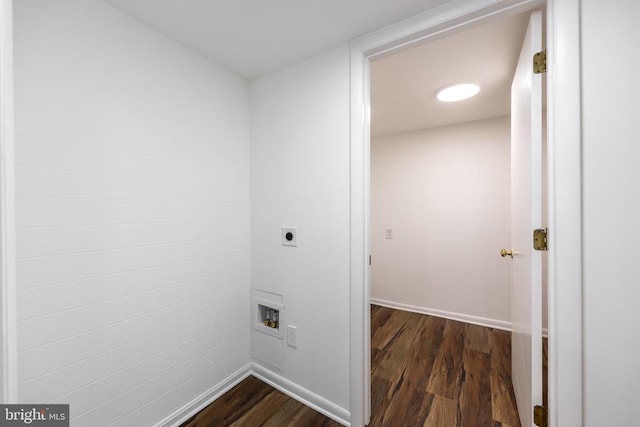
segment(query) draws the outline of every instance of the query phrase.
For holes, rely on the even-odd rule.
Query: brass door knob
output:
[[[504,248],[502,248],[500,252],[500,254],[503,258],[509,256],[512,258],[513,258],[513,249],[510,249],[508,250]]]

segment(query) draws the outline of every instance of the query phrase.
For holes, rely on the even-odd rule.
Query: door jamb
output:
[[[369,61],[419,42],[435,39],[489,20],[496,16],[522,12],[547,5],[547,46],[550,70],[547,79],[548,154],[549,280],[549,425],[553,427],[565,425],[582,425],[582,253],[581,212],[582,170],[581,153],[580,0],[455,0],[414,17],[352,41],[350,45],[351,68],[350,223],[351,227],[350,270],[350,368],[351,426],[362,426],[368,423],[370,416],[370,392],[369,241],[370,202],[369,187],[369,152],[370,146],[369,123]]]

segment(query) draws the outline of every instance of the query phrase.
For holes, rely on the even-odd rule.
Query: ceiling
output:
[[[376,136],[398,133],[504,116],[510,114],[510,87],[527,25],[528,13],[508,17],[412,48],[372,62],[371,67],[371,135]],[[441,87],[460,82],[475,82],[481,86],[481,93],[470,99],[455,103],[443,103],[436,100],[436,93]]]
[[[444,3],[449,0],[267,0],[105,0],[111,5],[205,56],[249,81],[316,54],[344,44],[359,36],[407,18]]]
[[[322,1],[300,0],[105,0],[111,5],[250,81],[324,51],[347,43],[357,37],[413,16],[444,3],[449,0],[326,0]],[[373,61],[371,65],[372,135],[377,136],[448,125],[508,115],[510,111],[510,85],[526,28],[528,14],[510,16]],[[441,103],[434,98],[438,89],[450,84],[465,81],[480,83],[481,91],[476,97],[457,103]]]

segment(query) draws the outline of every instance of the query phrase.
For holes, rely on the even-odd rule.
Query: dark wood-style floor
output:
[[[372,418],[369,426],[435,426],[439,427],[458,426],[520,426],[511,380],[510,361],[511,344],[509,332],[439,318],[390,309],[372,305]]]
[[[401,311],[373,305],[371,310],[372,350],[372,415],[369,427],[424,426],[444,427],[463,426],[520,427],[511,380],[510,365],[510,334],[504,331],[428,316]],[[307,427],[340,426],[336,422],[290,398],[254,377],[249,377],[182,425],[182,427],[225,426],[303,426]]]
[[[340,427],[341,425],[284,394],[254,377],[250,376],[237,385],[182,425],[181,427],[245,426],[250,427],[309,427],[313,426],[324,427]]]

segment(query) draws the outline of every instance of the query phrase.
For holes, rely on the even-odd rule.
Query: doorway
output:
[[[419,312],[502,329],[509,329],[509,262],[499,256],[499,249],[510,243],[510,124],[511,84],[528,21],[528,13],[510,16],[371,61],[371,170],[370,174],[371,226],[371,300],[386,305],[398,303]],[[437,99],[438,90],[453,83],[477,84],[480,90],[475,96],[456,102],[442,102]]]
[[[547,45],[551,66],[548,72],[549,134],[548,148],[549,210],[549,425],[580,425],[582,421],[582,398],[575,390],[582,390],[582,307],[575,302],[582,299],[581,177],[580,56],[580,12],[578,2],[525,0],[498,2],[480,0],[473,2],[451,3],[353,41],[351,45],[351,157],[350,238],[351,242],[350,297],[351,314],[350,371],[351,425],[364,425],[370,416],[369,351],[369,215],[368,211],[369,113],[369,61],[419,42],[433,40],[483,22],[489,22],[497,16],[523,12],[547,5]]]
[[[426,390],[451,405],[468,420],[474,413],[460,389],[490,389],[494,397],[506,386],[513,396],[509,370],[499,375],[508,382],[489,377],[490,351],[484,352],[494,340],[483,340],[485,336],[498,337],[494,329],[510,330],[510,259],[499,257],[500,247],[510,242],[510,126],[511,88],[530,14],[526,12],[503,17],[430,42],[402,50],[371,61],[371,250],[372,258],[370,290],[372,303],[485,327],[478,340],[484,344],[468,349],[459,344],[468,337],[463,333],[452,337],[453,326],[446,330],[445,346],[435,360],[451,369],[446,388],[441,387],[441,378],[429,368],[432,379],[405,379],[431,384]],[[512,396],[491,404],[475,402],[483,422],[495,421],[513,425]],[[441,102],[435,98],[438,90],[454,83],[476,83],[481,92],[461,102]],[[374,420],[378,420],[379,392],[379,322],[373,322]],[[487,365],[485,381],[474,382],[463,374],[470,354]],[[492,360],[491,371],[495,375],[502,362]],[[424,343],[425,353],[430,352],[428,343]]]

